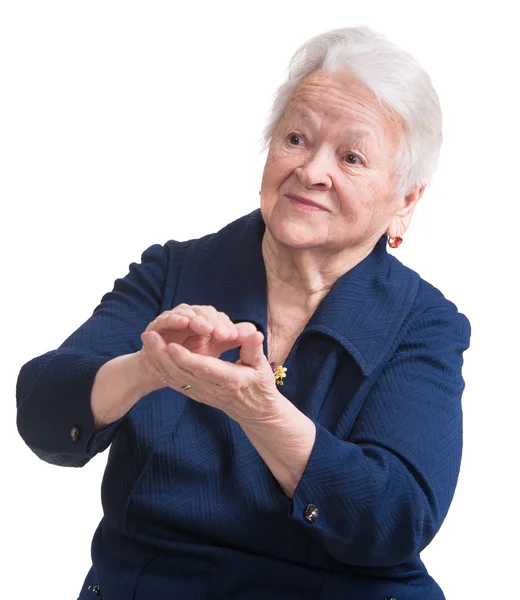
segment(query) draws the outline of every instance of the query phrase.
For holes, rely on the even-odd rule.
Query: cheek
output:
[[[375,195],[375,191],[373,183],[370,179],[360,174],[350,175],[342,185],[338,192],[341,199],[341,203],[345,209],[350,214],[361,213],[371,209],[374,202]]]
[[[266,162],[264,166],[262,178],[262,188],[268,187],[271,183],[275,172],[271,155],[268,155]]]
[[[270,153],[267,158],[263,174],[262,185],[268,188],[279,187],[292,173],[296,167],[289,158],[278,153]]]
[[[386,188],[379,178],[375,179],[361,174],[356,175],[351,175],[343,184],[339,193],[343,213],[348,222],[352,224],[370,221],[375,213],[381,211]]]

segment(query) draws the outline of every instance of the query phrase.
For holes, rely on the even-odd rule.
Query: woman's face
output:
[[[402,130],[400,119],[382,110],[372,92],[357,80],[344,73],[329,74],[318,70],[297,86],[274,132],[264,170],[261,188],[261,210],[264,220],[277,240],[292,247],[322,249],[328,252],[349,249],[370,249],[387,229],[395,214],[406,206],[405,198],[396,198],[392,194],[396,181],[393,174],[394,159]],[[309,211],[290,200],[293,194],[321,204],[323,210]]]

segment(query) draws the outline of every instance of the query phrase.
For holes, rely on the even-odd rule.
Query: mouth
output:
[[[292,194],[287,194],[286,197],[288,198],[292,205],[305,210],[312,211],[327,211],[327,209],[320,204],[313,201],[307,198]]]

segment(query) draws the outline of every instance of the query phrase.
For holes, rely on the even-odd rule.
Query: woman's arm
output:
[[[18,431],[23,439],[40,458],[50,463],[65,466],[83,466],[96,454],[108,446],[124,414],[140,398],[135,374],[130,368],[136,358],[124,357],[141,350],[142,344],[140,336],[147,326],[161,311],[165,281],[167,275],[169,249],[156,243],[143,252],[140,264],[131,262],[129,274],[115,281],[113,290],[104,295],[90,318],[59,347],[31,360],[21,368],[16,385]],[[116,418],[106,429],[96,430]]]
[[[284,426],[276,419],[263,423],[243,424],[244,430],[288,496],[292,496],[288,517],[300,523],[323,549],[339,561],[351,565],[384,566],[400,564],[422,551],[431,541],[443,522],[453,497],[459,473],[462,448],[462,420],[461,397],[464,386],[461,372],[463,351],[469,347],[470,326],[465,316],[457,312],[451,303],[442,307],[429,309],[415,319],[393,356],[373,382],[357,420],[347,440],[340,440],[320,425],[311,422],[315,432],[315,439],[308,419],[288,410]],[[311,505],[317,506],[317,519],[307,519]]]
[[[95,377],[91,394],[91,408],[94,419],[95,431],[100,430],[119,420],[144,396],[158,388],[156,388],[148,370],[139,358],[139,352],[137,352],[115,357],[104,364],[98,371]]]
[[[316,438],[316,424],[299,410],[280,393],[280,401],[279,410],[266,421],[239,421],[240,425],[255,448],[265,462],[287,496],[292,498],[308,463]]]

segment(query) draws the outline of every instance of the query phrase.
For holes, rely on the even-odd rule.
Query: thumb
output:
[[[240,352],[240,363],[246,365],[253,367],[253,368],[258,367],[267,361],[263,351],[263,346],[264,336],[262,332],[256,331],[250,336],[246,337],[243,341]]]

